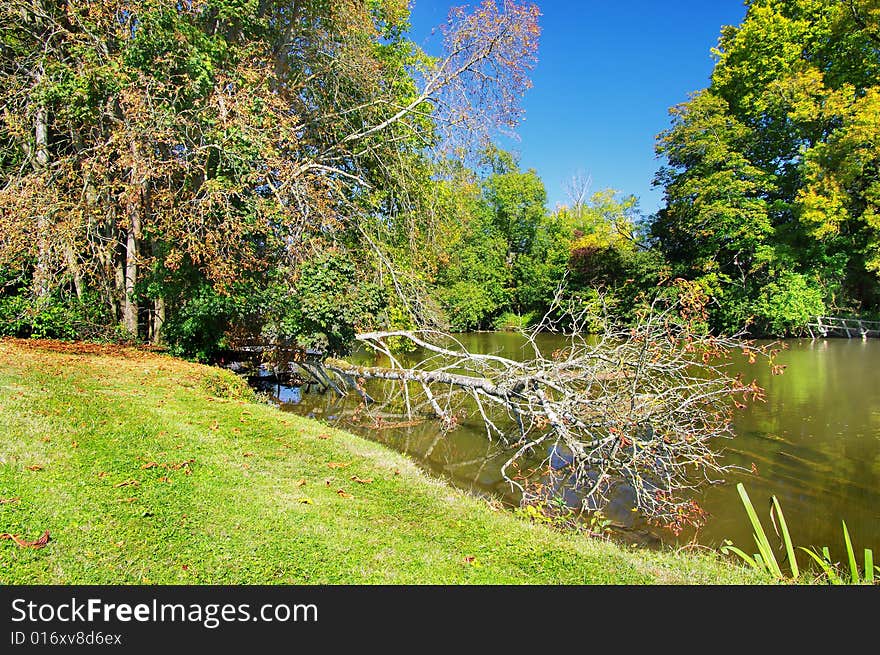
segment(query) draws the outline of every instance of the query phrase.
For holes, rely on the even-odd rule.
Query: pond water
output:
[[[871,547],[880,556],[880,339],[789,340],[777,361],[787,367],[783,376],[772,376],[765,366],[740,366],[747,380],[754,378],[766,389],[766,401],[737,411],[734,419],[736,438],[718,441],[726,463],[752,469],[753,464],[758,473],[730,472],[724,484],[706,488],[694,497],[709,514],[707,523],[698,532],[686,531],[677,536],[646,524],[623,503],[612,504],[606,512],[623,539],[644,544],[685,543],[692,540],[716,548],[727,538],[752,553],[754,549],[750,526],[734,485],[743,481],[767,529],[772,531],[768,518],[770,495],[777,495],[796,545],[828,546],[837,558],[844,556],[841,520],[846,520],[855,548]],[[352,421],[351,412],[361,401],[354,393],[344,400],[332,393],[318,394],[299,388],[270,386],[283,409],[323,420],[393,447],[461,487],[514,503],[517,499],[499,472],[510,453],[497,441],[488,441],[483,423],[472,420],[443,435],[433,421],[378,430]],[[457,336],[473,352],[498,353],[511,358],[522,357],[523,338],[514,333],[476,333]],[[557,335],[541,335],[539,345],[548,353],[559,343]],[[361,363],[374,363],[372,358],[360,354]]]

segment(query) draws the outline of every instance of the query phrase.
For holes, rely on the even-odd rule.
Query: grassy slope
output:
[[[496,510],[427,476],[405,457],[361,438],[250,401],[247,389],[226,372],[132,349],[0,340],[0,499],[20,498],[0,505],[0,529],[31,540],[50,529],[52,539],[44,549],[21,549],[9,540],[0,541],[0,583],[220,583],[746,583],[759,581],[749,570],[729,565],[713,556],[629,551],[606,542],[559,534]],[[361,485],[352,476],[373,480]],[[342,468],[329,468],[331,462],[347,464]]]

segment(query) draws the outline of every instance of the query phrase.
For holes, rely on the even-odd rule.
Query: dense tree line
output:
[[[515,127],[536,57],[539,10],[532,4],[487,0],[471,10],[454,9],[441,29],[445,54],[431,58],[407,38],[408,10],[405,0],[198,0],[172,4],[151,0],[95,3],[57,0],[8,0],[0,8],[0,332],[22,336],[133,338],[167,343],[179,352],[204,358],[234,338],[282,339],[344,353],[358,329],[441,325],[459,330],[518,327],[545,313],[563,281],[568,296],[630,316],[658,293],[677,294],[684,278],[710,298],[709,328],[777,335],[797,334],[811,317],[825,312],[875,314],[880,306],[880,8],[870,0],[751,0],[743,24],[722,30],[710,86],[671,110],[673,125],[658,138],[657,151],[667,162],[655,179],[665,192],[665,205],[655,216],[641,216],[636,198],[575,183],[567,205],[549,209],[542,179],[492,143],[495,132]]]
[[[716,299],[712,317],[716,328],[731,331],[748,324],[757,333],[785,334],[799,332],[810,317],[826,312],[874,314],[880,302],[880,94],[880,6],[872,0],[750,0],[743,24],[722,29],[710,86],[672,110],[673,126],[659,137],[658,151],[669,161],[656,180],[665,189],[665,206],[653,222],[652,235],[676,275],[696,280]]]
[[[355,326],[380,321],[428,321],[432,312],[418,279],[422,241],[430,241],[438,221],[432,204],[435,163],[485,145],[494,130],[515,126],[537,47],[537,10],[533,5],[487,0],[469,12],[454,10],[441,30],[445,54],[432,59],[406,38],[408,9],[404,0],[229,0],[81,2],[74,0],[10,0],[0,5],[0,95],[4,109],[0,126],[0,317],[4,333],[37,336],[118,336],[169,342],[188,354],[206,355],[230,333],[291,340],[332,350],[344,349]]]

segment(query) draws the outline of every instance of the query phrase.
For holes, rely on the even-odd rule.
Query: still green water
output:
[[[606,510],[624,539],[644,543],[685,543],[691,540],[716,548],[726,538],[752,553],[751,529],[735,489],[736,482],[743,481],[767,529],[772,532],[768,514],[771,493],[778,497],[796,545],[828,546],[837,558],[844,556],[841,520],[846,520],[856,548],[870,547],[880,555],[880,340],[790,340],[777,362],[787,365],[784,375],[772,376],[765,366],[739,366],[747,381],[755,378],[766,390],[766,402],[753,404],[735,415],[736,439],[719,441],[717,447],[725,453],[724,463],[751,469],[754,464],[758,474],[735,471],[726,476],[726,483],[700,491],[695,498],[709,514],[708,522],[697,532],[685,532],[678,536],[647,525],[621,500]],[[360,400],[353,394],[342,401],[333,394],[302,393],[297,389],[274,388],[284,409],[323,419],[393,447],[460,486],[516,503],[516,498],[498,471],[509,455],[498,441],[490,442],[482,423],[473,420],[444,435],[431,420],[414,426],[376,430],[351,422],[350,413]],[[480,333],[458,335],[465,346],[475,352],[491,352],[514,358],[523,357],[522,338],[514,333]],[[560,343],[555,335],[541,335],[539,346],[548,353]]]

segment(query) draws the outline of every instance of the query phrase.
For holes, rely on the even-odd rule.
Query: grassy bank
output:
[[[427,476],[406,458],[379,445],[253,401],[246,386],[227,372],[133,349],[52,342],[0,340],[0,500],[0,530],[34,541],[48,529],[52,537],[44,549],[21,548],[11,540],[0,541],[0,583],[41,583],[288,583],[749,583],[761,581],[751,571],[730,565],[713,555],[662,553],[628,549],[600,540],[560,534],[526,522]]]

